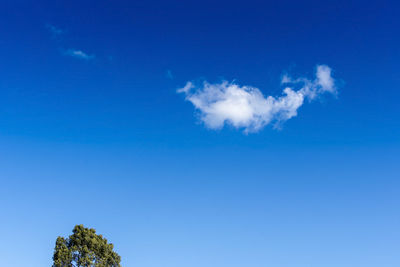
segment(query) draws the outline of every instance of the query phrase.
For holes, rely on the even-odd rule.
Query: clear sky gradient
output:
[[[122,266],[154,267],[400,267],[400,155],[400,74],[400,24],[397,1],[109,1],[44,1],[2,0],[0,6],[0,265],[10,267],[50,266],[56,236],[68,236],[76,223],[91,227],[108,238],[122,258]],[[224,80],[258,88],[264,96],[280,97],[282,93],[281,79],[284,74],[313,79],[318,64],[326,64],[332,69],[337,95],[325,94],[311,102],[305,101],[296,116],[286,121],[277,130],[272,123],[255,132],[246,133],[228,123],[221,129],[209,129],[191,103],[176,91],[189,81],[219,83]]]

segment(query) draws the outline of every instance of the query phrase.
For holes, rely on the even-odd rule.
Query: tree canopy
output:
[[[107,242],[107,239],[103,238],[102,235],[97,235],[95,229],[86,228],[82,225],[76,225],[73,230],[73,234],[67,238],[61,237],[57,237],[53,258],[53,267],[121,267],[120,263],[121,259],[117,253],[113,251],[113,244]]]

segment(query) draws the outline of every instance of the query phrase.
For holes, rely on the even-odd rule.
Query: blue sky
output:
[[[50,266],[55,239],[59,235],[68,236],[76,223],[95,228],[113,242],[124,266],[159,267],[261,267],[265,266],[284,267],[395,267],[400,265],[399,159],[400,147],[399,72],[400,22],[395,11],[399,6],[393,1],[145,1],[41,1],[5,0],[0,3],[0,228],[2,266]],[[332,84],[323,86],[318,78],[318,66],[329,67]],[[281,82],[284,77],[303,80],[288,85]],[[294,97],[287,96],[282,90],[289,85]],[[192,90],[179,92],[189,82],[193,84]]]

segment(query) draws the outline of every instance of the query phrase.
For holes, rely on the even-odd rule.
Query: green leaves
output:
[[[76,225],[73,230],[73,234],[66,239],[62,237],[57,237],[53,260],[53,267],[121,267],[120,262],[121,258],[117,253],[113,251],[113,244],[108,244],[107,239],[103,238],[102,235],[97,235],[94,229],[85,228],[83,225]]]

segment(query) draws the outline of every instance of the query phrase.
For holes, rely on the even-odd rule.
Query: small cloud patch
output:
[[[83,50],[67,49],[69,50],[65,51],[65,55],[73,57],[84,60],[91,60],[95,58],[95,55],[90,55],[82,51]]]
[[[47,30],[51,33],[53,37],[57,37],[65,33],[66,32],[62,29],[51,24],[46,24],[46,26]]]
[[[331,68],[325,65],[318,65],[316,69],[315,79],[311,80],[303,77],[294,79],[287,75],[283,76],[281,84],[286,86],[283,90],[282,95],[278,97],[270,96],[265,97],[259,89],[251,86],[241,86],[233,82],[224,81],[220,83],[210,83],[206,81],[201,85],[197,86],[189,80],[184,87],[176,91],[185,95],[185,100],[191,102],[199,113],[201,121],[210,129],[219,129],[228,124],[236,128],[241,128],[246,133],[259,131],[267,125],[272,123],[274,127],[278,127],[284,122],[298,115],[298,110],[303,104],[306,99],[310,102],[325,93],[336,94],[336,90],[335,81],[332,76],[332,72]],[[300,87],[300,89],[294,90],[295,86]]]

